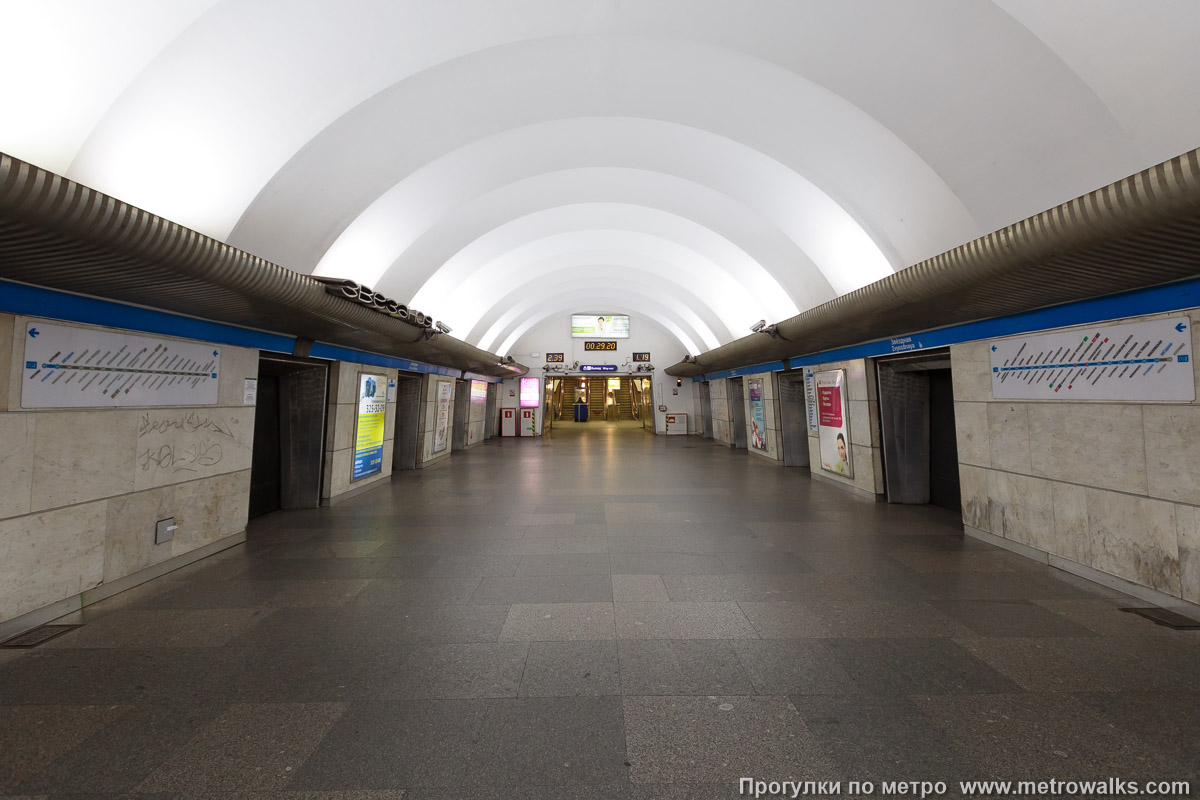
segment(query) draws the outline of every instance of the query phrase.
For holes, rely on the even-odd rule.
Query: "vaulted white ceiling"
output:
[[[520,335],[551,315],[619,308],[648,317],[693,354],[740,336],[757,319],[782,319],[949,248],[1200,145],[1200,5],[1192,0],[823,0],[506,0],[38,0],[1,0],[7,37],[0,58],[8,95],[0,108],[0,149],[298,271],[352,278],[434,314],[470,342],[504,353]]]

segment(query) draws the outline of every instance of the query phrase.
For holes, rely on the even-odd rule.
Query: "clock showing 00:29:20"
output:
[[[614,341],[585,341],[584,346],[585,351],[615,351],[617,348],[617,343]]]

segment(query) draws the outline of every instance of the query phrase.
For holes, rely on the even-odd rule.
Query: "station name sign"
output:
[[[580,365],[580,372],[613,372],[617,371],[617,365],[607,364],[601,365]]]
[[[584,341],[584,347],[585,351],[617,351],[617,343],[614,341]]]

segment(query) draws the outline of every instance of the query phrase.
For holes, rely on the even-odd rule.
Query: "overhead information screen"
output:
[[[629,338],[629,317],[622,315],[573,314],[571,320],[571,338],[597,338],[620,339]]]

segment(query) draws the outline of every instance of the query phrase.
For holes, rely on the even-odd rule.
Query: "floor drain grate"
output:
[[[1155,607],[1145,608],[1122,608],[1121,611],[1136,614],[1146,618],[1160,625],[1166,626],[1176,630],[1189,630],[1200,629],[1200,621],[1166,609]]]
[[[81,626],[77,624],[61,624],[57,625],[45,625],[25,632],[0,642],[0,648],[22,648],[26,649],[35,647]]]

